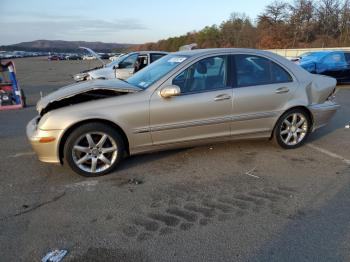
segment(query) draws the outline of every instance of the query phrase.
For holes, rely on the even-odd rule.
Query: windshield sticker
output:
[[[147,82],[143,82],[145,81],[141,82],[140,81],[139,86],[143,87],[147,87],[148,86]]]
[[[181,63],[187,59],[186,57],[172,57],[172,58],[168,60],[168,62],[173,63]]]

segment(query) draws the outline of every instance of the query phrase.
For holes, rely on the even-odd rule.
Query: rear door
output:
[[[234,78],[233,101],[233,115],[231,129],[233,135],[252,133],[253,134],[257,133],[270,132],[274,123],[276,117],[284,107],[296,89],[298,85],[288,71],[280,65],[266,57],[248,54],[239,54],[233,56],[233,72]]]

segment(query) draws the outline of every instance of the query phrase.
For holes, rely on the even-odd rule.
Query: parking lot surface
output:
[[[298,149],[287,151],[274,146],[270,141],[262,140],[231,142],[137,156],[126,159],[120,168],[109,176],[87,179],[74,174],[67,168],[39,162],[26,139],[24,126],[36,115],[35,104],[40,96],[72,82],[71,75],[89,66],[86,61],[48,61],[44,58],[15,59],[20,84],[28,97],[28,107],[23,110],[0,112],[0,261],[39,261],[48,252],[54,249],[68,249],[68,254],[63,261],[279,261],[350,261],[350,130],[344,127],[350,123],[350,87],[340,86],[337,99],[342,106],[329,125],[311,135],[306,145]]]

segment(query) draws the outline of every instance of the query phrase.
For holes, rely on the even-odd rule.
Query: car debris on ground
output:
[[[138,185],[143,183],[143,181],[133,178],[131,179],[129,179],[128,182],[130,184]]]
[[[62,261],[63,258],[67,255],[68,251],[66,250],[60,250],[56,249],[56,250],[51,251],[44,256],[41,261],[42,262],[57,262]]]
[[[245,171],[245,175],[252,176],[250,177],[258,178],[259,180],[260,177],[253,174],[256,170],[256,167],[254,167],[254,168],[246,172]]]

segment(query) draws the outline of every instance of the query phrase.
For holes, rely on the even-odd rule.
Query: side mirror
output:
[[[113,68],[114,70],[120,68],[119,64],[116,64]]]
[[[167,86],[161,89],[159,95],[163,98],[169,98],[171,97],[180,95],[181,92],[180,87],[179,87],[175,85],[169,85],[171,86]]]

